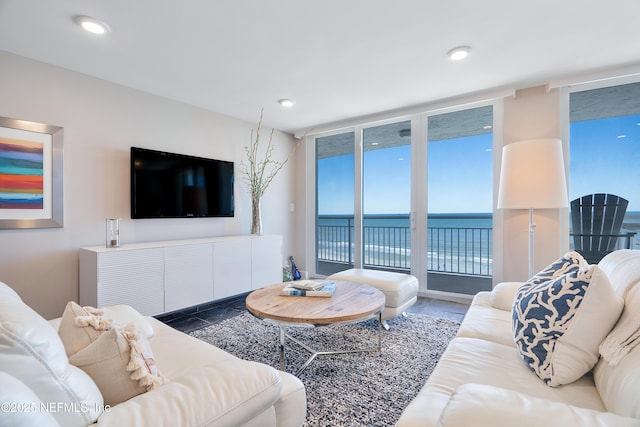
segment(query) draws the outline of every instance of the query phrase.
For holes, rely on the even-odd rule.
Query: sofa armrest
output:
[[[491,305],[495,308],[507,311],[511,311],[514,299],[517,291],[524,282],[502,282],[495,286],[491,292]]]
[[[533,397],[517,392],[488,385],[466,384],[459,387],[452,396],[441,415],[438,426],[443,427],[464,427],[468,426],[511,427],[521,425],[538,425],[548,427],[565,427],[570,426],[593,427],[636,427],[640,426],[640,420],[621,416],[611,413],[577,407],[545,399]]]
[[[105,410],[96,423],[97,426],[152,425],[160,427],[181,425],[188,426],[233,426],[244,425],[267,411],[272,411],[271,419],[275,419],[274,405],[280,395],[282,388],[281,378],[277,370],[261,363],[233,359],[211,365],[193,368],[186,373],[176,378],[170,378],[161,386]]]
[[[10,426],[14,427],[29,426],[41,426],[60,427],[60,424],[56,421],[51,412],[46,411],[47,407],[31,389],[18,379],[3,371],[0,371],[0,426]],[[54,406],[53,411],[58,407]],[[55,405],[55,401],[50,403]]]

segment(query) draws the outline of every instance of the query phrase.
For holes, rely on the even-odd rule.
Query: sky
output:
[[[571,128],[570,167],[569,201],[589,193],[606,193],[615,194],[629,200],[628,211],[640,211],[640,115],[628,116],[572,123]]]
[[[433,213],[474,212],[491,212],[492,151],[491,153],[492,135],[481,136],[453,139],[429,143],[428,150],[429,211]],[[364,176],[363,193],[365,214],[408,214],[410,210],[411,151],[409,145],[365,152],[363,163]],[[354,193],[353,162],[353,155],[344,155],[320,160],[318,168],[319,198],[319,214],[353,214]]]
[[[629,116],[572,123],[571,129],[569,201],[587,194],[602,192],[616,194],[629,200],[628,211],[640,211],[640,115]],[[427,163],[428,179],[428,213],[477,213],[492,212],[493,161],[492,134],[476,136],[429,142]],[[409,145],[368,151],[364,155],[364,214],[407,214],[410,209],[411,154]],[[353,155],[344,155],[319,160],[318,165],[318,208],[320,214],[353,214],[354,194]]]

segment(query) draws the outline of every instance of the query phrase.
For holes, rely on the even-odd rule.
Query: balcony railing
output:
[[[427,272],[459,274],[483,277],[492,277],[493,232],[490,214],[472,215],[429,215],[427,235]],[[411,232],[408,215],[365,215],[363,219],[363,263],[366,268],[375,268],[402,271],[409,271],[411,266]],[[317,258],[320,263],[333,263],[353,265],[354,243],[354,221],[352,216],[324,215],[318,217],[317,228]]]

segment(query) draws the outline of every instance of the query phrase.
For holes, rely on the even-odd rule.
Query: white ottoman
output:
[[[385,329],[389,329],[387,320],[402,314],[417,301],[418,285],[418,281],[416,277],[408,274],[366,269],[350,269],[330,275],[327,279],[349,281],[361,283],[374,287],[382,291],[386,298],[384,310],[382,314],[382,322]]]

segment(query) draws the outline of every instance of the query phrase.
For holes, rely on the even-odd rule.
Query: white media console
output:
[[[281,282],[283,265],[282,236],[255,236],[251,235],[130,244],[117,248],[107,248],[102,246],[81,248],[79,253],[80,285],[80,304],[85,306],[101,307],[126,303],[145,315],[157,315],[251,291],[266,285]]]

